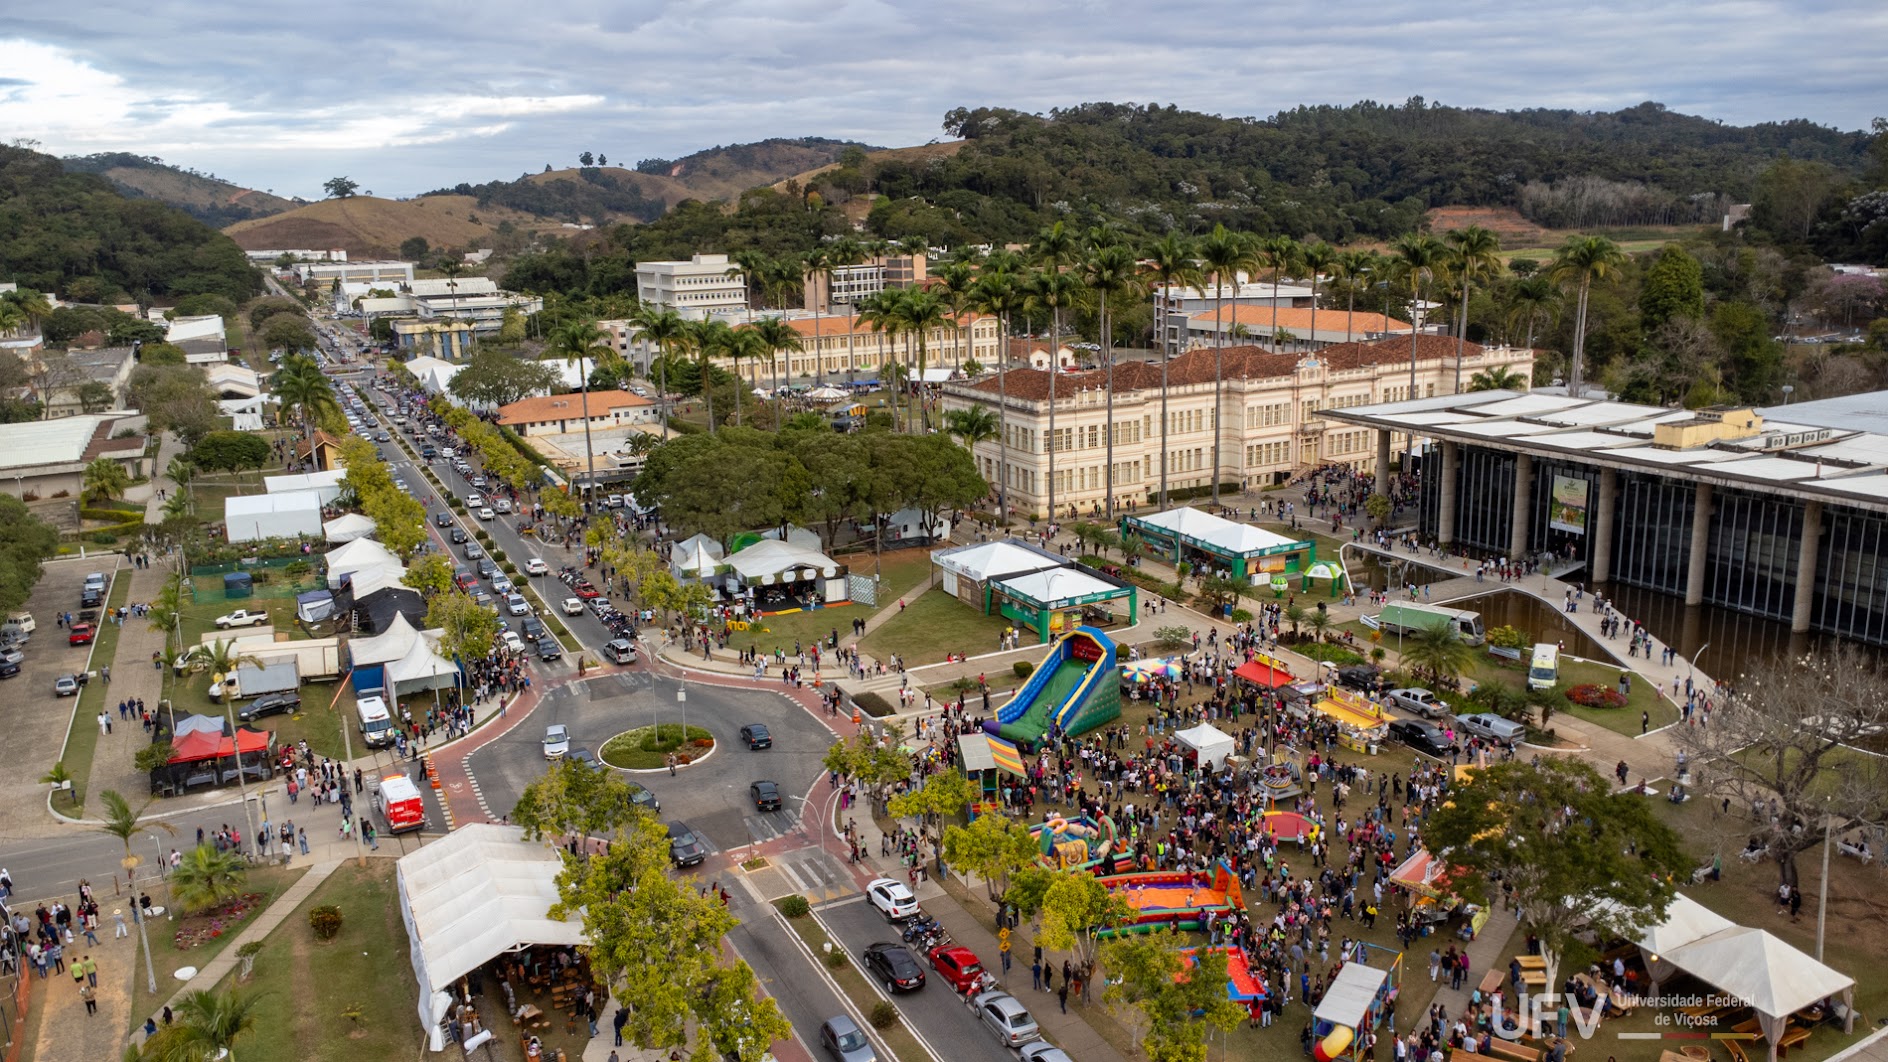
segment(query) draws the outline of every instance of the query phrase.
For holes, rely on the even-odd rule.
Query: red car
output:
[[[930,950],[928,957],[930,963],[958,994],[971,990],[981,990],[983,982],[990,979],[979,960],[971,950],[960,945],[943,945]]]
[[[93,625],[88,623],[75,623],[70,629],[68,641],[70,646],[88,645],[93,643],[96,631]]]
[[[599,591],[590,583],[586,581],[579,581],[572,588],[575,595],[586,600],[593,599],[599,596]]]

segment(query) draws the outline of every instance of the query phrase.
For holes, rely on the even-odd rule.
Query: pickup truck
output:
[[[220,629],[228,629],[236,627],[267,625],[270,621],[267,611],[253,612],[248,610],[240,609],[216,618],[215,626]]]
[[[1512,720],[1490,714],[1456,715],[1455,721],[1459,728],[1479,737],[1506,745],[1511,745],[1525,737],[1525,726]]]
[[[1452,709],[1429,690],[1421,688],[1392,689],[1387,695],[1392,704],[1425,718],[1435,719],[1445,717],[1452,714]]]

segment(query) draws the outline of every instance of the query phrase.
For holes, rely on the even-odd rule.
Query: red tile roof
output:
[[[583,397],[579,392],[529,398],[501,407],[498,423],[505,425],[534,424],[583,418]],[[652,405],[651,400],[619,389],[589,392],[588,409],[590,418],[609,416],[613,409]]]

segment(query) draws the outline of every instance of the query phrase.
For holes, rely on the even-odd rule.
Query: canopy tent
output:
[[[404,565],[375,564],[352,572],[345,576],[344,581],[349,590],[357,599],[367,597],[387,588],[407,588],[403,580],[408,570]]]
[[[1661,924],[1646,928],[1635,943],[1659,963],[1668,966],[1665,957],[1679,948],[1726,930],[1737,928],[1737,924],[1681,893],[1676,893],[1667,908],[1665,919]],[[1648,961],[1648,969],[1656,981],[1665,979],[1658,970],[1652,969],[1653,961]]]
[[[332,592],[325,590],[315,590],[297,594],[297,616],[300,621],[310,624],[321,623],[333,617],[335,610]]]
[[[371,518],[360,513],[349,513],[323,524],[324,535],[327,541],[333,543],[345,543],[371,535],[377,526]]]
[[[960,735],[958,739],[962,768],[966,773],[1000,769],[1018,777],[1027,777],[1021,755],[1014,743],[993,734],[979,731]]]
[[[373,566],[400,566],[400,557],[377,541],[366,538],[357,538],[323,555],[323,560],[327,568],[330,583],[334,584],[347,574]]]
[[[456,686],[460,670],[455,664],[436,653],[423,634],[415,640],[405,655],[384,665],[384,680],[395,696]]]
[[[323,505],[334,503],[342,492],[341,482],[345,474],[345,470],[333,469],[325,471],[268,476],[264,477],[265,491],[270,494],[279,494],[301,491],[311,491],[317,494]]]
[[[1174,736],[1185,747],[1193,750],[1199,763],[1204,767],[1216,767],[1224,764],[1228,756],[1233,754],[1235,747],[1233,738],[1209,724],[1202,724],[1187,730],[1180,731]]]
[[[815,401],[835,401],[847,397],[846,392],[830,386],[821,386],[813,389],[807,393],[806,398]]]
[[[1257,584],[1262,576],[1299,572],[1316,560],[1316,542],[1295,539],[1189,507],[1182,507],[1144,516],[1132,515],[1122,518],[1121,528],[1167,547],[1163,552],[1171,562],[1186,559],[1188,549],[1230,569],[1234,579]]]
[[[1338,596],[1347,583],[1347,573],[1340,563],[1331,560],[1315,561],[1304,569],[1301,588],[1306,591],[1310,591],[1315,580],[1324,580],[1330,582],[1330,593],[1332,597]]]
[[[1416,894],[1440,900],[1449,887],[1448,878],[1449,867],[1445,862],[1434,857],[1427,849],[1419,847],[1391,873],[1391,884],[1405,888]]]
[[[672,547],[670,565],[672,575],[679,580],[708,578],[716,574],[723,566],[723,549],[715,540],[704,534],[698,534]]]
[[[410,958],[419,987],[418,1012],[435,1052],[445,1048],[443,1020],[451,1003],[449,986],[493,958],[533,945],[576,946],[586,943],[580,920],[558,921],[549,916],[549,908],[559,900],[556,878],[563,866],[555,847],[525,841],[521,827],[471,822],[401,858],[396,865],[400,907],[410,944]]]
[[[1340,1026],[1355,1030],[1375,1025],[1377,1005],[1390,974],[1389,970],[1355,962],[1345,962],[1326,990],[1314,1012],[1314,1020],[1321,1025]]]
[[[1138,590],[1134,585],[1104,577],[1081,566],[1042,570],[994,579],[988,585],[988,592],[1002,614],[1034,628],[1044,642],[1063,631],[1091,621],[1088,606],[1112,600],[1127,599],[1127,623],[1134,624],[1138,618]],[[1105,617],[1093,617],[1095,622],[1111,622]]]
[[[283,537],[318,536],[321,532],[321,500],[313,490],[288,493],[226,497],[224,519],[227,540],[232,543]]]
[[[242,726],[233,738],[218,731],[195,729],[172,742],[173,753],[168,763],[187,763],[236,755],[239,745],[241,753],[248,755],[267,751],[271,743],[271,735]]]
[[[831,578],[836,568],[835,562],[817,550],[772,539],[764,539],[728,556],[725,561],[743,581],[753,583],[779,581],[772,577],[805,569],[812,569]],[[797,573],[794,578],[808,578]]]
[[[1234,670],[1234,675],[1243,680],[1264,689],[1276,689],[1291,685],[1297,679],[1282,661],[1263,655],[1256,655],[1253,659],[1246,662]]]
[[[384,690],[394,696],[452,686],[457,682],[458,668],[453,662],[439,655],[436,649],[442,630],[422,631],[402,613],[395,613],[386,629],[376,636],[355,638],[349,646],[354,688],[359,692]]]
[[[386,630],[396,616],[405,616],[410,622],[423,623],[428,610],[424,598],[417,591],[399,586],[386,586],[367,593],[350,593],[356,630],[369,634]]]
[[[401,659],[421,637],[421,631],[403,615],[396,614],[383,632],[369,637],[357,637],[350,642],[349,650],[353,668],[381,665]]]
[[[1066,559],[1024,542],[1010,539],[937,549],[931,553],[932,563],[946,573],[980,583],[1008,576],[1070,566]]]
[[[218,736],[222,735],[226,724],[224,719],[220,717],[200,714],[192,714],[176,721],[173,733],[173,744],[186,735],[199,732],[208,732]]]

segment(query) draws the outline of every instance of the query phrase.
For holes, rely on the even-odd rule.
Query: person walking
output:
[[[1042,973],[1043,966],[1039,958],[1032,965],[1032,988],[1040,992],[1043,988]]]
[[[76,968],[82,969],[89,984],[95,988],[98,982],[96,962],[90,958],[89,954],[85,954]]]
[[[91,985],[80,985],[80,996],[85,1005],[88,1016],[95,1016],[97,1012],[96,991]]]

